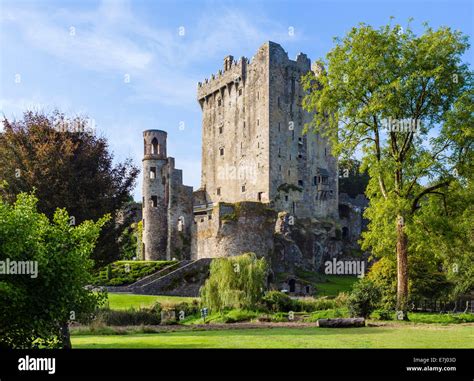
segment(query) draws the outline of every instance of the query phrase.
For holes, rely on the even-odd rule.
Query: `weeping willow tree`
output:
[[[215,259],[211,264],[210,271],[210,276],[200,291],[202,305],[214,311],[221,311],[227,308],[254,309],[263,296],[267,271],[267,263],[264,258],[258,259],[254,253],[246,253],[239,256]]]

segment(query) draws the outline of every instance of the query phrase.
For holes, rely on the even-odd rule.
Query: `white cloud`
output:
[[[256,23],[256,15],[232,8],[224,7],[217,9],[213,7],[203,11],[196,19],[196,25],[184,25],[186,32],[185,36],[179,36],[178,31],[147,24],[133,13],[133,8],[128,1],[104,1],[93,11],[80,11],[61,8],[51,11],[35,8],[15,8],[7,10],[1,22],[11,24],[18,29],[27,44],[68,63],[93,71],[108,72],[122,76],[129,73],[131,78],[130,85],[135,92],[130,97],[131,101],[149,101],[170,105],[195,106],[196,81],[204,79],[201,74],[196,74],[195,65],[205,63],[228,54],[240,55],[245,51],[249,51],[269,39],[284,42],[295,38],[288,35],[287,26],[280,25],[260,15]]]

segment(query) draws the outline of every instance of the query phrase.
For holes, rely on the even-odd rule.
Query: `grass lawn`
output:
[[[359,278],[355,276],[345,275],[325,275],[324,278],[327,281],[316,284],[316,297],[325,296],[337,296],[341,292],[350,292],[352,286]]]
[[[474,326],[458,325],[443,326],[437,325],[415,325],[413,326],[394,326],[351,328],[274,328],[171,332],[167,333],[118,335],[84,335],[71,337],[73,348],[474,348]]]
[[[109,308],[113,310],[124,310],[132,308],[137,309],[146,307],[150,307],[157,302],[168,304],[177,304],[184,301],[191,301],[196,298],[187,297],[167,296],[141,295],[138,295],[121,293],[108,293],[109,304]]]

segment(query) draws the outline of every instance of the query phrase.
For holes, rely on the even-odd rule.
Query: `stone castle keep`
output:
[[[331,155],[327,141],[313,133],[303,134],[304,125],[312,120],[312,116],[302,108],[303,90],[300,77],[312,70],[310,60],[302,52],[292,61],[281,46],[270,41],[261,46],[251,61],[243,57],[236,62],[232,56],[225,57],[222,70],[198,85],[197,98],[202,111],[202,167],[200,188],[194,192],[182,183],[182,171],[174,167],[174,159],[166,155],[166,132],[158,130],[144,130],[143,187],[143,247],[144,259],[196,259],[238,255],[250,251],[268,258],[275,269],[281,261],[315,270],[324,254],[340,252],[342,245],[336,241],[336,223],[339,219],[338,178],[337,160]],[[291,231],[303,227],[310,237],[299,243]]]

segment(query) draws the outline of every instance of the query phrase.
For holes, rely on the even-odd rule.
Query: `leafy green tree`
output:
[[[360,194],[364,194],[368,184],[369,178],[367,171],[361,172],[361,162],[357,160],[353,159],[347,159],[339,161],[339,193],[345,193],[352,197],[355,197]]]
[[[97,266],[119,259],[119,238],[125,228],[131,224],[132,216],[124,215],[119,219],[118,213],[130,200],[130,194],[134,186],[139,170],[128,159],[123,163],[114,164],[106,139],[95,135],[85,118],[68,119],[57,110],[49,115],[30,111],[24,113],[23,119],[15,121],[3,119],[4,131],[0,135],[0,178],[9,184],[2,191],[4,199],[12,203],[20,192],[33,192],[38,198],[38,210],[52,218],[57,208],[66,208],[70,214],[72,223],[79,224],[86,220],[96,220],[107,214],[111,214],[111,219],[103,228],[93,254]]]
[[[369,228],[363,238],[363,249],[370,249],[374,255],[388,255],[395,250],[397,258],[397,308],[407,319],[408,277],[408,256],[410,240],[420,239],[420,235],[410,237],[411,227],[433,197],[444,198],[451,183],[458,181],[455,170],[459,176],[466,176],[467,169],[472,167],[471,154],[473,139],[472,134],[473,116],[468,111],[472,101],[472,73],[461,57],[468,47],[468,38],[460,32],[444,27],[434,30],[426,25],[423,34],[417,37],[409,27],[404,30],[398,25],[375,29],[363,23],[354,28],[342,39],[336,40],[336,46],[327,56],[326,62],[319,60],[320,72],[308,74],[302,81],[308,93],[303,102],[306,109],[315,112],[311,128],[331,141],[334,155],[349,159],[358,150],[362,156],[362,170],[367,170],[370,178],[366,194],[371,202],[364,215],[370,220]],[[425,234],[424,241],[432,238]]]
[[[211,264],[210,271],[210,276],[206,281],[200,292],[202,305],[215,311],[221,311],[227,308],[231,308],[254,309],[261,300],[264,294],[264,290],[266,285],[267,265],[265,258],[258,259],[254,253],[246,253],[239,256],[214,259]]]
[[[75,227],[70,225],[69,214],[63,209],[57,209],[51,223],[45,215],[37,212],[37,199],[32,195],[20,193],[13,206],[0,198],[0,265],[4,266],[0,279],[0,346],[12,348],[58,347],[67,348],[71,346],[69,337],[68,322],[87,320],[104,298],[103,293],[95,293],[83,287],[91,283],[90,269],[93,265],[90,255],[94,247],[102,226],[107,222],[108,216],[101,218],[97,222],[87,221]],[[31,263],[29,274],[11,274],[12,264]],[[34,263],[37,263],[37,275],[34,274]]]

